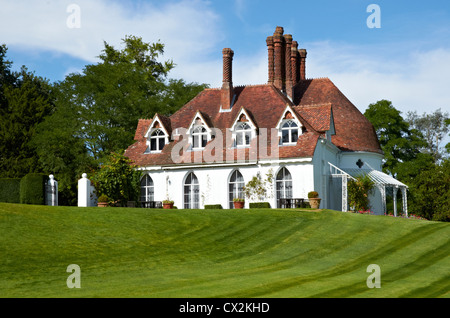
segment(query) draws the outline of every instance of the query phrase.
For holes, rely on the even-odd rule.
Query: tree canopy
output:
[[[0,49],[0,156],[0,176],[5,177],[15,177],[19,178],[31,172],[39,172],[40,168],[35,150],[31,143],[32,138],[36,135],[36,131],[37,127],[54,109],[52,94],[52,87],[47,80],[35,75],[24,66],[19,71],[15,72],[11,71],[12,62],[6,60],[7,47],[1,44]]]

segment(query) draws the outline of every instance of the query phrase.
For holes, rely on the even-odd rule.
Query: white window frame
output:
[[[245,182],[242,173],[238,170],[233,170],[233,171],[229,178],[228,186],[229,208],[232,209],[234,208],[234,203],[233,199],[236,198],[244,198],[244,191],[243,189],[245,185]],[[236,178],[233,182],[233,176],[236,176]],[[239,176],[243,180],[238,181]]]
[[[163,149],[167,143],[167,136],[164,131],[160,128],[156,128],[152,130],[152,131],[149,135],[148,153],[160,153]],[[152,139],[155,140],[156,144],[156,149],[152,149]],[[162,139],[164,140],[164,144],[160,150],[160,140]],[[156,133],[160,133],[156,136],[155,135]]]
[[[281,121],[280,128],[280,133],[281,137],[280,142],[281,145],[295,145],[301,133],[301,127],[298,122],[294,119],[284,119]],[[287,131],[289,140],[287,142],[283,141],[283,131]],[[294,142],[292,139],[292,134],[295,129],[297,132],[297,138]],[[291,126],[287,127],[283,126],[289,123],[291,123],[296,125],[296,127]]]
[[[251,139],[253,138],[253,134],[251,125],[247,122],[238,122],[235,127],[235,143],[236,147],[250,147]],[[247,140],[246,136],[248,136],[248,142],[247,144]],[[238,142],[240,139],[241,143]],[[244,128],[242,127],[247,126]]]
[[[140,197],[140,201],[144,202],[153,201],[154,201],[154,184],[153,180],[149,174],[145,174],[147,175],[144,175],[140,182],[140,191],[141,189]],[[142,195],[142,191],[146,192],[145,193],[144,196]],[[145,182],[144,186],[143,182]]]
[[[192,128],[191,139],[192,150],[199,150],[204,149],[208,141],[208,131],[206,127],[202,125],[197,125]],[[197,140],[198,145],[196,147],[194,140]],[[205,139],[205,145],[203,145],[203,139]],[[203,131],[198,131],[200,129]]]

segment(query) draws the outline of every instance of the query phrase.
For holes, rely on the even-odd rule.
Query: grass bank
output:
[[[0,297],[297,297],[450,297],[450,224],[446,223],[329,211],[255,209],[251,210],[155,210],[151,209],[52,207],[0,203]],[[66,281],[70,274],[66,270],[69,264],[78,264],[81,270],[81,288],[68,289]],[[381,288],[368,289],[366,281],[370,274],[366,270],[370,264],[377,264],[381,270]]]

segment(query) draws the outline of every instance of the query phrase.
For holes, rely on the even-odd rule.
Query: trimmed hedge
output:
[[[45,184],[48,180],[48,176],[43,174],[34,173],[30,173],[23,177],[20,182],[20,203],[25,204],[45,205]]]
[[[249,206],[250,209],[255,208],[271,208],[271,207],[269,202],[253,202],[255,203],[250,203]]]
[[[207,209],[222,209],[224,208],[220,205],[222,204],[215,204],[211,205],[205,205],[204,208]]]
[[[19,178],[1,178],[0,181],[0,202],[16,203],[20,203],[20,183],[21,179]]]

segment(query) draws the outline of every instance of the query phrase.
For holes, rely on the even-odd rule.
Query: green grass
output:
[[[258,209],[252,210],[154,210],[150,209],[51,207],[0,203],[0,297],[255,297],[450,297],[450,224],[446,223],[327,211]],[[78,264],[81,269],[81,288],[68,288],[65,281],[71,273],[65,272],[68,264]],[[365,281],[370,274],[365,271],[371,263],[381,267],[381,288],[368,288]]]

